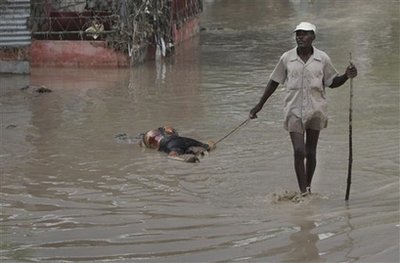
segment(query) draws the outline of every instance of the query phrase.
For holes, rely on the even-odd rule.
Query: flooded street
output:
[[[150,62],[131,69],[85,69],[33,68],[30,76],[0,76],[1,147],[0,151],[1,173],[0,262],[292,262],[399,262],[399,19],[399,1],[391,0],[376,1],[224,0],[205,0],[201,34],[176,48],[176,54],[160,63]],[[314,194],[299,203],[284,200],[287,193],[298,190],[289,135],[283,128],[282,106],[286,90],[280,86],[255,119],[223,141],[199,163],[189,164],[168,159],[165,154],[139,147],[137,134],[168,124],[174,126],[182,135],[204,141],[220,139],[247,118],[250,109],[258,102],[270,75],[281,54],[295,46],[292,30],[300,21],[310,21],[317,26],[316,47],[328,53],[341,75],[349,63],[349,51],[360,75],[354,80],[353,143],[353,179],[349,203],[344,202],[347,177],[349,82],[337,89],[328,89],[329,127],[321,132],[313,190]],[[52,93],[37,94],[19,89],[29,84],[49,87]],[[120,140],[114,136],[125,133],[129,140]]]

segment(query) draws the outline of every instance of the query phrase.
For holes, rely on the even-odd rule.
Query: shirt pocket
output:
[[[302,77],[300,73],[293,71],[288,74],[286,86],[288,90],[298,90],[301,88],[302,82]]]
[[[310,89],[318,89],[322,91],[324,86],[323,83],[323,72],[322,68],[312,68],[308,70],[307,79],[307,85],[308,85]]]

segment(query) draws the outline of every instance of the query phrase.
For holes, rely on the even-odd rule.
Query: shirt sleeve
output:
[[[270,76],[270,79],[280,84],[284,84],[285,80],[286,80],[287,74],[285,63],[285,54],[283,54],[280,58],[278,63],[273,71]]]
[[[324,86],[328,87],[332,84],[333,80],[337,75],[338,77],[338,72],[333,65],[330,58],[326,54],[324,69],[324,75],[323,80]]]

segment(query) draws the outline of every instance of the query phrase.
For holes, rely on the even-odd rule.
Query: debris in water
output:
[[[44,93],[48,93],[52,92],[52,90],[42,85],[42,86],[27,85],[27,86],[21,88],[21,91],[27,91],[33,94],[35,93],[40,94]]]

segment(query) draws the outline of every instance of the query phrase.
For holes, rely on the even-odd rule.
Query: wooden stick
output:
[[[347,185],[345,198],[345,202],[349,200],[350,190],[351,180],[352,164],[353,160],[352,143],[352,124],[353,98],[353,78],[350,78],[350,88],[349,117],[349,151],[348,166]],[[351,52],[349,53],[350,65],[352,65],[351,61],[352,57]]]

